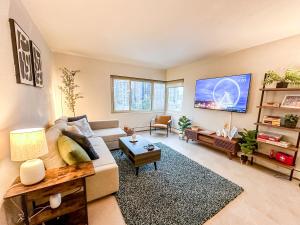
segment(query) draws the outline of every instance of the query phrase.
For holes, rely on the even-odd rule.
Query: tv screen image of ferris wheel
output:
[[[227,111],[234,112],[245,113],[247,110],[248,99],[251,80],[251,75],[249,72],[248,74],[244,74],[213,78],[204,79],[200,79],[196,81],[196,85],[194,107],[197,108],[210,109]]]

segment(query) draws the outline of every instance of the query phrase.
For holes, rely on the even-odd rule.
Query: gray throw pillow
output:
[[[87,115],[81,115],[83,116],[70,117],[69,116],[67,120],[69,120],[66,122],[71,122],[79,120],[85,118],[88,122]]]

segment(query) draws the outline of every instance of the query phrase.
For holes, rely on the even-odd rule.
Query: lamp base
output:
[[[33,160],[28,160],[22,163],[20,169],[20,179],[22,184],[27,185],[32,185],[37,183],[43,180],[45,176],[45,169],[43,161],[40,159],[31,159]]]

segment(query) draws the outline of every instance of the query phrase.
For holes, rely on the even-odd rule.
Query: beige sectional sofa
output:
[[[110,151],[111,150],[119,148],[119,143],[118,141],[119,137],[126,136],[126,134],[119,126],[119,120],[111,120],[109,121],[101,121],[89,122],[95,136],[89,138],[95,150],[99,154],[99,159],[93,161],[96,174],[93,176],[87,178],[87,200],[90,201],[97,199],[116,192],[119,190],[119,174],[118,167]],[[46,169],[61,167],[66,165],[59,154],[57,143],[58,138],[61,134],[62,130],[67,127],[67,118],[64,117],[57,120],[54,125],[47,130],[46,135],[49,152],[46,156],[42,157],[45,164]]]

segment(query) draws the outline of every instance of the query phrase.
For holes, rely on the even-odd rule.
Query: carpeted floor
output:
[[[162,149],[162,153],[161,160],[158,164],[158,170],[155,172],[153,164],[146,165],[140,168],[140,172],[138,177],[135,176],[135,170],[133,166],[127,158],[125,154],[121,155],[121,151],[114,151],[113,154],[116,161],[119,166],[120,178],[120,189],[116,196],[127,225],[151,224],[168,225],[184,224],[193,225],[197,225],[202,224],[217,213],[231,201],[237,197],[243,190],[241,187],[213,172],[161,143],[155,144]]]

